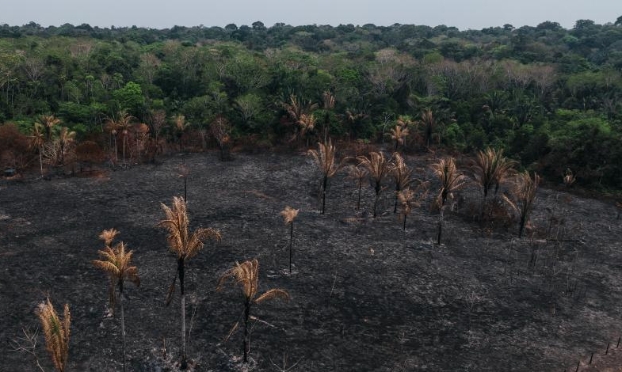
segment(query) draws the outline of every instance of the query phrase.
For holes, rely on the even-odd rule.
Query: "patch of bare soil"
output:
[[[187,263],[189,352],[194,371],[240,371],[242,331],[224,340],[244,309],[238,288],[215,292],[218,277],[237,261],[260,259],[260,292],[270,288],[285,288],[292,296],[291,302],[269,301],[256,307],[251,349],[254,371],[572,371],[581,359],[581,370],[595,370],[598,363],[614,371],[621,325],[622,273],[621,225],[613,205],[546,189],[540,190],[532,221],[532,238],[516,238],[516,226],[491,228],[473,221],[469,216],[481,197],[473,188],[462,193],[465,202],[446,216],[443,245],[434,245],[437,216],[426,207],[412,212],[405,233],[392,211],[393,198],[390,184],[381,201],[379,218],[371,219],[372,189],[364,190],[362,211],[355,211],[357,188],[342,173],[331,180],[325,216],[318,213],[318,178],[310,158],[303,155],[237,155],[232,162],[218,162],[216,154],[195,154],[183,158],[190,171],[188,179],[188,206],[193,227],[218,227],[224,236],[221,245],[210,245]],[[180,303],[178,293],[169,307],[163,305],[177,262],[166,246],[165,233],[154,226],[164,216],[159,203],[171,203],[173,196],[183,194],[183,182],[177,175],[183,157],[175,155],[160,165],[144,165],[87,178],[0,180],[0,335],[2,343],[0,369],[15,372],[37,370],[31,355],[11,351],[25,328],[36,329],[35,308],[48,294],[57,308],[69,302],[73,318],[68,371],[121,371],[120,323],[107,311],[107,278],[91,264],[102,244],[97,237],[101,230],[113,227],[121,231],[120,239],[135,251],[134,262],[139,268],[142,287],[127,286],[126,313],[129,371],[175,371],[180,341]],[[295,224],[294,274],[287,274],[289,230],[278,213],[287,205],[301,209]],[[38,357],[47,370],[53,369],[39,337]],[[411,166],[428,169],[423,158],[406,158]],[[587,363],[592,352],[596,352],[592,366]],[[432,179],[426,170],[417,177]],[[604,355],[608,342],[612,351]]]

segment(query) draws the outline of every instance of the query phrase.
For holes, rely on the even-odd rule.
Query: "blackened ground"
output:
[[[318,177],[311,159],[304,155],[236,155],[232,162],[219,162],[215,153],[169,157],[161,165],[144,165],[91,177],[55,178],[51,180],[0,181],[0,342],[0,370],[17,372],[37,370],[31,355],[11,351],[23,329],[36,329],[35,307],[49,295],[57,309],[69,302],[73,318],[68,371],[121,371],[120,325],[107,313],[107,278],[91,264],[102,244],[97,237],[101,230],[113,227],[121,231],[119,238],[135,251],[134,262],[139,268],[142,286],[127,288],[126,309],[128,358],[131,371],[174,371],[179,349],[180,307],[178,291],[170,307],[163,306],[166,293],[174,274],[175,258],[167,249],[164,232],[154,226],[164,216],[159,203],[171,203],[173,196],[183,194],[183,183],[177,174],[182,160],[189,167],[188,206],[193,227],[220,228],[224,237],[220,245],[209,244],[187,265],[188,287],[187,316],[190,330],[188,353],[195,371],[240,371],[242,331],[224,341],[232,326],[243,312],[240,290],[232,286],[216,293],[217,278],[237,261],[260,259],[260,289],[285,288],[292,296],[291,302],[269,301],[255,307],[251,352],[256,370],[325,371],[572,371],[580,358],[585,365],[593,351],[599,363],[616,356],[603,356],[608,341],[613,349],[622,331],[619,306],[622,298],[621,224],[612,205],[546,189],[540,190],[532,221],[532,238],[516,239],[516,226],[491,228],[471,220],[481,198],[475,189],[464,190],[457,212],[447,213],[443,245],[434,245],[438,215],[429,210],[430,199],[409,217],[406,233],[392,211],[393,201],[389,182],[380,204],[381,216],[371,219],[372,190],[365,188],[361,212],[355,210],[357,189],[342,173],[331,179],[325,216],[318,213]],[[294,226],[294,274],[287,274],[289,230],[278,213],[287,205],[301,209]],[[427,167],[431,158],[409,157],[406,162],[419,169],[418,178],[433,180]],[[42,366],[52,369],[40,335],[37,351]]]

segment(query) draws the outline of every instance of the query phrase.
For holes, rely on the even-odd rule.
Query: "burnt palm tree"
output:
[[[186,201],[182,198],[174,196],[172,208],[164,204],[160,204],[167,217],[158,223],[158,226],[166,229],[168,233],[167,240],[170,250],[177,255],[177,269],[172,283],[169,289],[166,301],[167,306],[170,304],[175,288],[177,278],[179,278],[179,283],[181,295],[181,331],[182,337],[181,366],[183,369],[187,368],[186,342],[185,279],[185,265],[188,260],[196,255],[203,247],[206,240],[213,240],[217,242],[221,241],[221,235],[219,231],[211,228],[200,228],[191,233],[189,230],[190,221],[187,212]]]
[[[349,167],[348,174],[348,178],[355,181],[358,189],[358,196],[357,200],[356,211],[360,209],[361,196],[363,183],[368,175],[367,170],[360,166],[355,166],[353,165]]]
[[[392,159],[390,166],[390,173],[394,179],[395,185],[395,194],[394,213],[397,213],[398,201],[398,195],[400,191],[404,189],[409,187],[412,180],[412,175],[413,171],[405,162],[403,158],[399,153],[395,152]]]
[[[438,124],[438,123],[431,109],[427,109],[421,113],[421,121],[420,121],[424,128],[424,136],[426,143],[426,147],[430,147],[431,140]]]
[[[411,213],[413,209],[420,207],[422,202],[427,196],[429,188],[429,182],[421,182],[417,187],[413,189],[409,187],[399,191],[397,194],[401,208],[400,217],[403,223],[403,230],[406,231],[406,222],[407,218]]]
[[[38,153],[39,160],[40,166],[40,172],[42,178],[43,176],[43,161],[42,157],[43,153],[43,146],[45,143],[45,137],[43,131],[43,126],[39,123],[35,123],[32,129],[29,144],[32,149],[36,149]]]
[[[47,350],[57,371],[64,372],[67,364],[69,347],[71,317],[68,304],[64,304],[64,310],[63,319],[61,320],[58,315],[49,299],[45,300],[47,301],[38,305],[37,314],[41,323],[45,339]]]
[[[400,146],[404,147],[405,139],[410,135],[408,127],[408,123],[405,118],[400,117],[397,122],[396,126],[390,130],[389,134],[394,143],[394,151],[397,152]]]
[[[140,287],[140,280],[137,267],[131,265],[131,259],[134,251],[126,251],[125,245],[122,241],[114,247],[111,247],[112,240],[117,233],[113,228],[112,230],[104,230],[100,236],[105,241],[106,245],[104,249],[97,252],[103,260],[93,260],[93,265],[107,273],[110,279],[110,305],[114,312],[117,297],[115,292],[118,288],[118,295],[121,313],[121,328],[123,361],[123,371],[126,371],[126,340],[123,297],[124,295],[124,284],[126,280]],[[108,237],[112,234],[112,238]]]
[[[384,188],[382,186],[383,181],[389,172],[389,161],[384,156],[383,152],[370,152],[369,157],[363,156],[357,157],[361,165],[367,170],[375,191],[375,199],[373,209],[373,217],[377,217],[377,205],[379,200],[380,194]]]
[[[292,250],[293,240],[294,222],[300,210],[286,206],[280,213],[284,220],[285,226],[289,225],[290,229],[289,253],[289,272],[291,275],[292,269]]]
[[[241,263],[236,263],[235,267],[228,270],[220,277],[218,284],[217,290],[221,290],[228,279],[234,280],[241,288],[244,299],[244,317],[243,362],[248,364],[248,355],[250,351],[250,328],[251,312],[253,305],[258,305],[265,301],[277,298],[285,299],[287,302],[290,298],[288,292],[282,289],[271,289],[258,296],[259,264],[257,259]],[[230,335],[236,330],[239,323],[235,324]]]
[[[527,171],[517,174],[510,191],[511,199],[504,195],[504,198],[513,209],[519,213],[519,230],[518,234],[519,238],[522,237],[523,232],[535,203],[537,191],[540,181],[540,177],[535,173],[533,179]]]
[[[320,171],[322,179],[321,182],[321,189],[322,203],[320,213],[325,214],[325,206],[326,196],[329,179],[333,177],[341,168],[343,165],[343,160],[340,164],[336,162],[336,148],[329,139],[328,143],[318,143],[318,150],[309,150],[308,154],[312,156],[316,164]]]
[[[471,168],[473,177],[478,186],[481,188],[483,195],[481,207],[481,211],[482,217],[484,212],[486,200],[490,190],[495,185],[495,195],[501,183],[508,175],[512,174],[514,162],[503,157],[503,149],[497,150],[488,148],[484,151],[478,151],[475,161]]]
[[[116,135],[121,132],[122,138],[122,147],[123,161],[126,165],[126,156],[127,138],[129,131],[132,127],[132,123],[137,119],[125,111],[122,111],[117,114],[117,119],[111,118],[106,118],[106,125],[115,136],[115,152],[116,150]]]
[[[52,131],[55,126],[61,123],[61,120],[57,118],[53,115],[42,115],[37,119],[36,123],[41,125],[44,128],[45,132],[45,139],[50,142],[52,135]]]
[[[178,177],[183,179],[184,190],[183,197],[184,200],[187,201],[187,180],[190,173],[190,172],[189,168],[184,164],[186,163],[182,163],[178,168]]]
[[[438,163],[433,164],[431,167],[435,175],[438,177],[441,184],[436,200],[436,204],[439,209],[439,218],[437,238],[437,244],[441,244],[442,229],[444,216],[444,211],[448,198],[453,197],[453,192],[456,191],[464,186],[466,182],[466,177],[459,172],[457,168],[453,157],[442,158]]]
[[[189,128],[190,124],[186,120],[185,116],[180,114],[176,114],[172,119],[173,123],[173,127],[179,144],[179,150],[182,151],[183,149],[183,136],[186,130]]]
[[[76,131],[71,131],[66,127],[62,127],[57,140],[58,141],[59,153],[60,157],[59,159],[60,165],[65,165],[66,156],[70,153],[71,146],[75,143]]]

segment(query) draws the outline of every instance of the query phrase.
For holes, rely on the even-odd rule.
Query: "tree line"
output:
[[[160,30],[133,27],[107,28],[68,25],[44,27],[32,22],[22,26],[0,25],[0,122],[8,123],[0,128],[0,155],[4,166],[15,168],[34,163],[45,146],[16,145],[18,134],[35,137],[35,123],[48,116],[61,121],[45,140],[52,142],[64,132],[77,145],[88,141],[87,153],[102,151],[102,158],[145,160],[165,147],[184,149],[220,146],[224,158],[234,145],[263,149],[285,144],[307,147],[328,137],[375,142],[390,141],[391,131],[398,125],[409,131],[402,145],[405,151],[418,151],[440,146],[469,153],[486,147],[503,148],[509,157],[549,178],[560,180],[567,168],[573,171],[579,184],[611,188],[621,184],[622,151],[617,145],[620,141],[622,81],[622,19],[601,25],[589,20],[580,20],[569,30],[552,21],[516,28],[511,25],[462,31],[454,27],[393,24],[389,26],[320,25],[292,26],[280,23],[268,28],[258,21],[249,26],[204,27],[177,27]],[[127,125],[110,125],[128,119]]]

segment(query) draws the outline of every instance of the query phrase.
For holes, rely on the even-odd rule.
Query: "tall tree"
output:
[[[203,247],[206,240],[212,240],[218,242],[221,240],[221,235],[218,230],[210,228],[200,228],[191,233],[189,230],[190,221],[188,216],[186,203],[184,199],[179,197],[174,197],[172,208],[164,204],[160,204],[167,217],[159,222],[158,226],[166,229],[168,233],[167,240],[169,247],[177,256],[177,267],[175,275],[167,296],[166,305],[170,304],[175,288],[177,278],[179,277],[181,297],[181,332],[182,338],[181,365],[183,369],[187,368],[186,337],[185,286],[185,265],[188,260],[196,255]]]
[[[438,194],[436,198],[436,204],[439,209],[439,218],[437,238],[437,244],[441,245],[441,240],[444,217],[444,211],[448,198],[453,197],[453,193],[463,187],[466,182],[466,177],[458,171],[455,161],[453,157],[439,159],[439,162],[432,164],[431,168],[441,183]]]
[[[123,296],[124,298],[124,284],[126,279],[137,286],[141,286],[137,266],[131,266],[131,262],[133,251],[126,251],[123,241],[113,247],[111,246],[112,240],[109,236],[113,234],[112,239],[117,231],[113,229],[114,233],[109,230],[104,230],[100,236],[105,241],[106,245],[103,250],[97,251],[102,260],[93,260],[93,265],[107,273],[110,279],[111,307],[113,311],[116,303],[116,289],[118,289],[118,296],[121,313],[121,325],[122,347],[123,356],[122,360],[123,371],[126,371],[126,339]]]
[[[361,166],[363,166],[367,171],[372,181],[375,193],[375,198],[373,208],[373,217],[376,218],[377,214],[377,206],[380,195],[383,189],[382,183],[389,172],[389,162],[382,152],[370,152],[369,157],[363,156],[357,157]]]
[[[300,210],[286,206],[280,213],[284,220],[285,226],[289,225],[290,229],[289,253],[289,272],[291,275],[292,269],[292,248],[293,242],[294,222]]]
[[[395,187],[395,194],[394,213],[397,213],[398,201],[398,195],[400,191],[409,187],[412,181],[412,175],[413,171],[405,162],[403,157],[399,153],[395,152],[393,155],[392,160],[390,166],[390,173],[394,179]]]
[[[343,160],[340,164],[336,162],[336,148],[329,139],[328,143],[318,143],[318,150],[309,150],[308,154],[312,156],[316,164],[320,171],[322,179],[321,182],[321,190],[322,203],[320,213],[325,214],[325,202],[329,179],[333,177],[341,168],[343,165]]]
[[[290,298],[288,292],[282,289],[271,289],[258,296],[259,284],[259,264],[257,259],[241,263],[236,263],[236,266],[226,271],[219,280],[217,290],[221,290],[228,279],[233,279],[241,288],[244,299],[244,328],[243,351],[243,359],[244,363],[248,363],[248,356],[250,352],[250,329],[251,311],[253,305],[258,305],[267,300],[278,298],[288,301]],[[233,328],[231,334],[237,327],[237,322]]]

